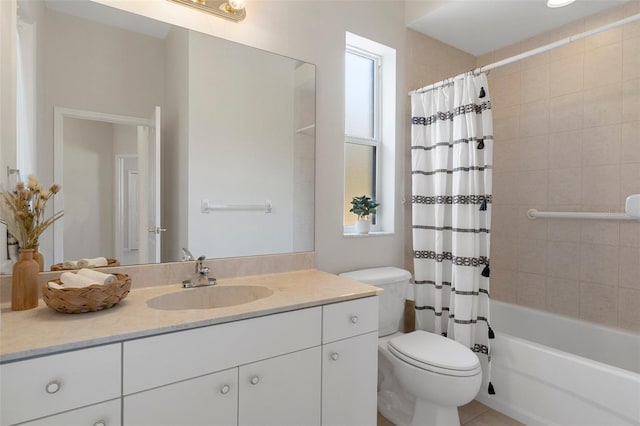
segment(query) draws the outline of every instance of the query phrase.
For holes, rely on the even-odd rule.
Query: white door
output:
[[[242,426],[254,425],[267,426],[320,426],[321,399],[321,375],[318,367],[320,360],[321,350],[320,346],[308,349],[246,365],[240,367],[239,380],[239,411],[238,424]]]
[[[373,332],[351,338],[337,341],[323,346],[322,363],[322,426],[362,426],[375,425],[377,420],[377,376],[378,332]]]
[[[237,382],[237,367],[227,370],[133,394],[124,397],[123,408],[123,419],[124,425],[145,426],[207,425],[226,426],[237,426],[238,389]]]
[[[139,238],[140,244],[139,251],[140,263],[160,263],[161,239],[161,232],[165,230],[161,227],[160,194],[161,168],[160,162],[161,148],[161,108],[156,106],[152,119],[153,125],[148,128],[144,126],[138,126],[138,141],[140,196],[138,206],[140,215]],[[146,244],[141,243],[146,240]]]

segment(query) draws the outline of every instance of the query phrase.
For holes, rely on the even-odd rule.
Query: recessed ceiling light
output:
[[[566,6],[574,2],[576,0],[548,0],[547,2],[547,6],[551,8],[557,8]]]

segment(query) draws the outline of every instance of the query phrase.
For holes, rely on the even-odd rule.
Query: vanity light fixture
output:
[[[547,7],[552,8],[558,8],[566,6],[574,2],[576,0],[547,0]]]
[[[246,17],[245,5],[246,1],[244,0],[169,0],[171,1],[192,7],[238,23]]]

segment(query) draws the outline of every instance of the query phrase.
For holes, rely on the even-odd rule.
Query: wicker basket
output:
[[[131,279],[128,275],[122,274],[112,274],[116,276],[117,280],[103,285],[95,284],[80,288],[71,288],[59,289],[51,288],[45,283],[42,290],[42,297],[47,306],[59,312],[66,313],[81,313],[97,311],[110,308],[126,297],[130,290],[131,286]],[[60,279],[50,281],[60,284]]]
[[[77,270],[82,268],[65,268],[62,263],[59,263],[51,265],[50,270],[56,272],[54,271],[58,271]],[[100,268],[105,267],[111,267],[120,266],[120,262],[116,259],[109,259],[108,257],[107,262],[109,263],[105,266],[95,267],[89,267],[92,269]]]

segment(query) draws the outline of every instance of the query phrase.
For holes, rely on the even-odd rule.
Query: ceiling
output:
[[[406,0],[406,22],[408,27],[473,55],[478,56],[545,32],[585,17],[622,4],[628,0],[577,0],[568,6],[553,9],[546,6],[546,0]]]

